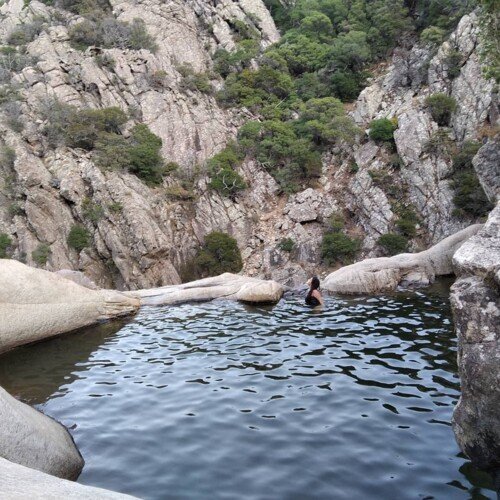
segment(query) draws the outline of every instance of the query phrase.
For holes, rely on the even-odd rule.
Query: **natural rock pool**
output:
[[[473,468],[458,450],[450,425],[453,407],[459,396],[459,383],[456,372],[456,346],[446,288],[435,287],[424,293],[399,293],[379,298],[328,298],[325,309],[317,311],[304,308],[301,298],[287,298],[274,307],[252,307],[226,301],[144,309],[129,324],[109,324],[28,347],[0,357],[0,386],[69,427],[87,463],[79,481],[151,499],[282,499],[495,498],[489,477]]]

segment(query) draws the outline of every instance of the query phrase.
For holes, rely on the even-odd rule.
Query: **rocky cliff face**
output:
[[[12,236],[14,257],[36,266],[31,254],[41,243],[50,247],[46,270],[80,269],[100,285],[134,289],[180,282],[179,270],[211,230],[230,232],[238,240],[247,274],[274,279],[289,284],[303,282],[309,273],[321,270],[319,249],[326,219],[334,212],[346,211],[349,231],[363,238],[363,255],[377,256],[377,237],[391,230],[397,217],[394,211],[394,200],[412,204],[421,221],[413,250],[423,249],[475,221],[454,216],[450,183],[451,161],[445,154],[427,152],[426,145],[438,127],[424,107],[425,96],[438,91],[449,90],[459,103],[448,134],[456,141],[477,137],[479,127],[495,122],[493,83],[482,79],[477,47],[478,21],[474,14],[464,17],[454,34],[432,55],[430,49],[411,43],[395,52],[391,65],[365,89],[353,107],[352,116],[365,129],[372,118],[391,116],[400,122],[395,137],[398,158],[365,136],[357,145],[335,149],[324,156],[323,174],[315,187],[288,197],[281,195],[275,180],[255,162],[246,160],[240,171],[250,187],[232,201],[211,191],[203,172],[203,163],[235,136],[237,128],[249,116],[245,110],[223,110],[211,95],[184,88],[179,66],[187,63],[197,72],[213,68],[212,56],[217,48],[235,49],[234,19],[242,20],[260,32],[263,47],[276,41],[279,35],[261,0],[228,1],[156,0],[113,2],[114,14],[121,20],[143,19],[159,47],[156,55],[146,50],[96,49],[76,50],[69,45],[68,30],[79,17],[32,0],[27,6],[20,0],[12,0],[1,7],[0,33],[5,41],[16,25],[44,17],[45,28],[26,48],[31,62],[19,71],[13,71],[10,86],[15,85],[22,97],[19,120],[25,125],[21,132],[12,129],[5,108],[0,126],[3,143],[15,151],[15,159],[1,162],[0,231]],[[52,98],[80,107],[117,106],[138,117],[162,138],[164,159],[179,163],[185,176],[200,170],[193,187],[194,197],[180,200],[175,194],[176,178],[166,177],[162,186],[151,189],[132,174],[99,170],[88,153],[69,148],[46,149],[40,132],[45,124],[39,111]],[[93,246],[78,253],[65,242],[72,224],[83,223],[92,234]],[[462,57],[459,75],[452,80],[447,73],[446,56],[450,44],[457,48]],[[85,205],[87,199],[102,209],[98,220],[89,220]],[[99,65],[95,56],[104,53],[115,59],[114,69]],[[297,247],[289,254],[277,246],[283,238],[293,238]],[[161,86],[155,85],[151,76],[161,71],[165,76]],[[212,83],[217,88],[222,82],[215,77]]]

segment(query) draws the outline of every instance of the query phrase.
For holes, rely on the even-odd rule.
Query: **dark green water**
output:
[[[68,425],[87,463],[79,481],[152,499],[438,499],[495,498],[489,476],[475,470],[459,452],[449,422],[460,392],[456,369],[456,345],[446,291],[436,291],[357,299],[328,298],[326,308],[316,312],[303,307],[300,299],[288,298],[275,307],[249,307],[226,301],[166,308],[146,308],[128,324],[110,324],[17,350],[0,358],[0,386]]]

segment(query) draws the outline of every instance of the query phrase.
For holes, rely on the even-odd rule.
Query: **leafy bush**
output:
[[[420,222],[418,216],[413,207],[409,206],[397,205],[399,206],[393,207],[393,211],[399,216],[396,222],[396,226],[403,235],[409,238],[415,237],[416,233],[416,225]]]
[[[386,142],[390,142],[394,140],[393,134],[397,127],[393,121],[387,118],[373,120],[370,124],[369,136],[372,140],[377,141]]]
[[[91,245],[90,244],[90,234],[86,228],[80,225],[73,225],[70,230],[67,240],[68,245],[72,248],[79,252]]]
[[[474,170],[470,170],[461,172],[455,174],[452,183],[455,191],[453,201],[458,209],[459,213],[465,213],[475,217],[480,217],[487,214],[494,206],[489,201],[482,187]]]
[[[420,35],[420,39],[425,43],[432,45],[438,45],[442,43],[446,35],[446,31],[440,27],[434,26],[430,26],[422,31]]]
[[[350,262],[358,251],[360,246],[359,240],[351,238],[345,234],[340,232],[328,233],[323,236],[321,247],[321,258],[327,265],[331,265],[337,262],[346,263]]]
[[[204,243],[198,251],[192,261],[186,267],[190,272],[189,274],[194,277],[204,277],[215,276],[227,272],[237,273],[242,269],[243,265],[242,258],[236,240],[227,234],[220,232],[212,232],[205,237]]]
[[[109,203],[107,208],[113,213],[117,214],[122,212],[123,208],[123,204],[119,202],[112,202],[110,205]]]
[[[94,202],[89,198],[85,198],[82,202],[82,206],[83,216],[94,224],[98,222],[104,215],[104,208],[100,205]]]
[[[226,148],[210,159],[207,163],[210,180],[209,187],[226,196],[234,196],[237,192],[246,188],[246,185],[243,179],[235,170],[241,163],[244,157],[234,144],[229,144]]]
[[[33,41],[41,32],[43,28],[45,22],[44,18],[40,17],[36,17],[29,23],[23,23],[15,26],[7,38],[7,43],[14,46],[25,45]]]
[[[9,248],[12,244],[12,240],[7,233],[0,233],[0,258],[3,259],[8,258],[8,253],[7,253]]]
[[[327,220],[326,228],[326,232],[331,233],[339,233],[343,231],[345,226],[345,221],[343,215],[340,213],[333,213]]]
[[[46,265],[46,264],[51,253],[51,251],[50,246],[44,243],[42,243],[38,245],[36,249],[32,251],[32,259],[38,264],[42,266]]]
[[[453,157],[453,168],[454,172],[461,171],[473,168],[472,160],[479,150],[481,146],[480,142],[472,141],[465,141],[460,149]]]
[[[284,238],[279,242],[278,247],[281,250],[285,252],[290,253],[294,250],[295,246],[296,246],[294,240],[290,238]]]
[[[131,140],[131,147],[129,148],[130,166],[130,170],[147,183],[153,184],[160,184],[164,172],[164,162],[161,153],[162,139],[152,132],[146,124],[138,124],[132,129]]]
[[[180,88],[184,90],[197,91],[203,93],[210,94],[214,91],[211,83],[210,78],[208,73],[196,73],[190,65],[183,65],[177,68],[182,77]]]
[[[452,114],[456,110],[457,106],[456,100],[454,98],[443,93],[437,93],[427,97],[425,102],[430,112],[433,119],[438,125],[443,126],[448,125]]]
[[[115,133],[105,132],[101,132],[97,135],[97,139],[94,146],[94,155],[93,159],[97,166],[104,170],[119,170],[127,168],[131,164],[129,142],[121,135]]]
[[[9,169],[13,168],[16,160],[16,153],[14,149],[6,145],[0,147],[0,166]]]
[[[408,239],[404,236],[394,233],[388,233],[383,235],[378,239],[378,243],[385,251],[385,253],[392,256],[406,251],[408,246]]]
[[[194,193],[190,190],[187,189],[181,185],[174,186],[170,186],[165,189],[166,196],[173,198],[177,200],[188,201],[193,200],[195,197]]]
[[[454,79],[460,75],[461,66],[463,58],[463,56],[458,50],[454,49],[450,49],[445,58],[445,61],[447,74],[450,79]]]
[[[153,39],[148,33],[144,21],[137,18],[130,22],[119,21],[113,17],[105,17],[94,20],[87,19],[71,27],[68,34],[73,47],[79,50],[85,50],[88,46],[93,46],[105,48],[115,48],[136,50],[145,49],[154,53],[157,49],[157,46]]]

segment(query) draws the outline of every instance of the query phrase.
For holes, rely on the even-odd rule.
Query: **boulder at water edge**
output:
[[[111,290],[91,290],[53,273],[29,267],[17,261],[0,258],[0,353],[17,346],[41,340],[105,320],[134,313],[139,307],[139,300]]]
[[[130,292],[125,292],[128,296],[139,298],[142,305],[178,304],[188,302],[206,301],[216,299],[238,300],[253,303],[277,303],[281,298],[284,291],[283,286],[273,281],[267,281],[229,273],[224,274],[179,285],[166,286],[158,288],[141,290]]]
[[[451,301],[459,345],[458,360],[461,385],[461,397],[455,409],[453,419],[453,427],[458,444],[476,466],[494,472],[500,480],[500,202],[491,213],[483,229],[463,245],[453,258],[458,279],[452,288]]]
[[[69,433],[62,425],[27,405],[17,400],[0,387],[0,456],[10,461],[66,479],[76,479],[82,470],[84,462]],[[0,497],[4,491],[0,487]]]
[[[453,256],[463,243],[477,232],[482,226],[477,224],[460,231],[440,242],[427,250],[414,254],[401,254],[391,257],[372,258],[344,267],[328,275],[322,283],[322,287],[326,290],[332,292],[350,294],[368,294],[385,292],[395,290],[398,285],[405,281],[424,285],[432,283],[436,276],[452,274],[453,270],[452,263]]]
[[[2,497],[11,500],[42,499],[87,500],[123,500],[136,498],[130,496],[98,488],[91,487],[51,476],[47,474],[16,464],[4,459],[0,458],[0,492]]]

